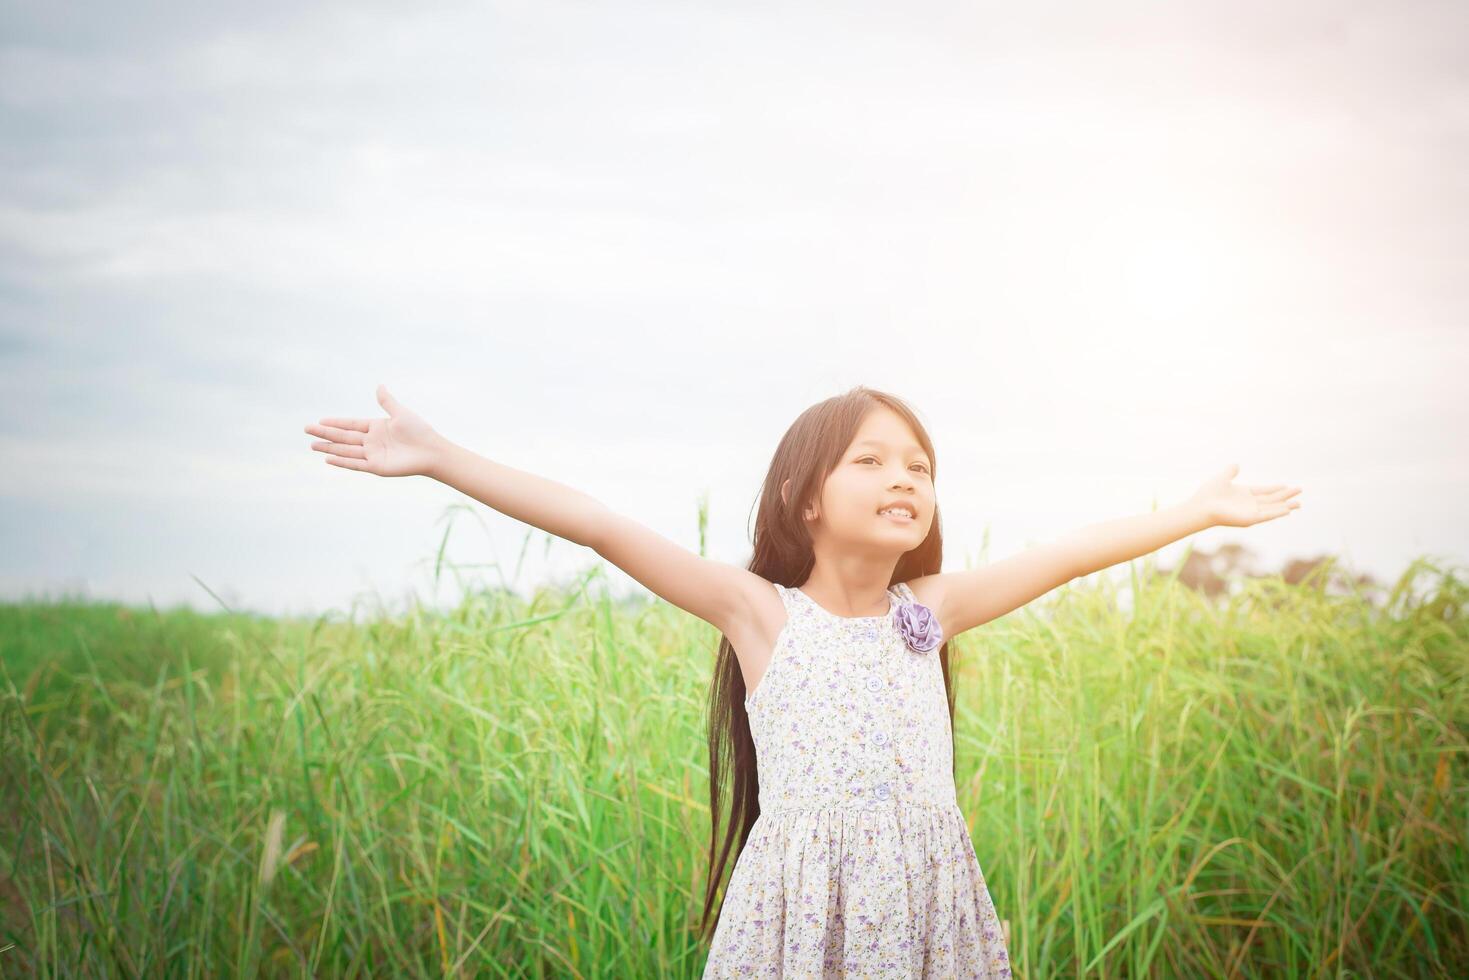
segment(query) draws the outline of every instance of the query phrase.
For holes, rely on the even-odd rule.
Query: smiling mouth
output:
[[[878,513],[878,517],[897,522],[909,524],[914,522],[915,518],[909,515],[905,510],[896,509]]]

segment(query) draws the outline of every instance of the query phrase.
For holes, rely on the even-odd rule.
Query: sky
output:
[[[759,487],[779,437],[805,407],[862,383],[908,400],[934,439],[947,571],[993,561],[1090,524],[1178,503],[1231,462],[1241,483],[1301,485],[1299,511],[1251,528],[1212,528],[1161,549],[1159,563],[1238,542],[1268,571],[1293,558],[1335,555],[1352,573],[1393,581],[1419,556],[1455,565],[1469,556],[1466,368],[1469,364],[1469,6],[1457,2],[1139,3],[536,3],[509,4],[0,5],[0,381],[11,408],[0,417],[0,599],[85,598],[310,616],[455,601],[454,574],[432,575],[440,546],[461,577],[522,592],[603,566],[613,592],[648,593],[589,549],[558,539],[425,477],[385,479],[328,465],[303,426],[327,416],[380,417],[379,382],[457,445],[573,486],[697,551],[699,499],[708,500],[708,557],[745,565]]]

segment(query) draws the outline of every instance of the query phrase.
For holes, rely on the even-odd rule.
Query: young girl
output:
[[[810,407],[795,420],[777,447],[762,487],[749,569],[702,558],[571,487],[491,461],[450,443],[380,386],[376,393],[388,419],[329,418],[305,428],[330,464],[383,476],[428,475],[518,520],[589,547],[668,601],[714,625],[722,635],[711,688],[709,729],[712,826],[702,936],[732,848],[736,860],[714,926],[704,977],[1010,977],[1006,943],[956,795],[952,739],[954,703],[948,641],[1075,578],[1143,555],[1211,525],[1248,526],[1288,514],[1300,487],[1232,485],[1236,465],[1209,480],[1187,501],[1166,510],[1095,525],[984,568],[943,574],[934,446],[913,412],[897,397],[861,386]],[[730,824],[715,862],[726,760],[733,765]]]

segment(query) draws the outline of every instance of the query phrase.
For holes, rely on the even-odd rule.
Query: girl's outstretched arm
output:
[[[1145,555],[1189,535],[1214,526],[1244,527],[1281,517],[1300,506],[1288,500],[1302,489],[1281,484],[1270,486],[1235,486],[1230,482],[1239,469],[1236,463],[1206,482],[1187,501],[1159,511],[1090,525],[1056,540],[978,569],[924,576],[909,583],[915,594],[934,609],[945,635],[951,637],[1010,612],[1070,580]]]
[[[515,519],[594,550],[662,598],[712,624],[727,636],[736,624],[747,622],[758,603],[773,604],[774,589],[768,581],[743,568],[701,557],[630,518],[614,513],[597,499],[569,486],[480,456],[445,439],[380,385],[376,396],[390,417],[383,419],[325,418],[305,431],[329,441],[313,443],[312,448],[327,454],[327,463],[384,476],[424,475],[440,481]]]

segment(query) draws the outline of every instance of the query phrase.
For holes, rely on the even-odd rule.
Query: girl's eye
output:
[[[920,471],[924,473],[928,473],[928,468],[925,464],[917,463],[912,465],[920,467]],[[861,458],[856,462],[864,462],[868,460],[876,461],[874,457],[867,456]]]

